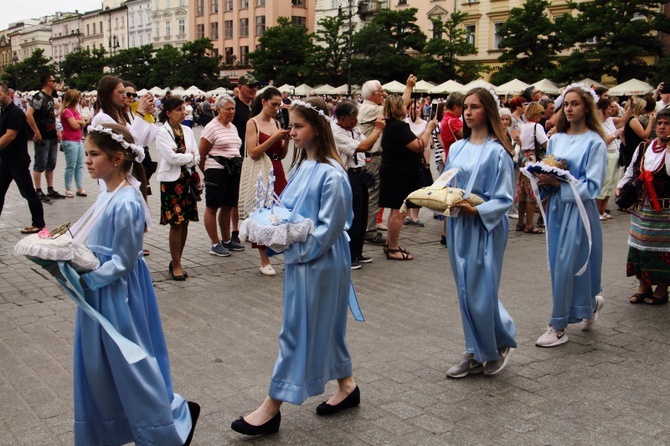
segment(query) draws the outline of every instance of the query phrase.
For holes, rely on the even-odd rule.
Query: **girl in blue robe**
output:
[[[330,399],[317,407],[317,415],[328,415],[359,404],[360,394],[352,375],[352,365],[345,338],[348,302],[351,286],[351,258],[346,230],[353,220],[352,194],[347,175],[340,163],[336,150],[325,102],[319,98],[308,98],[306,102],[295,101],[290,109],[291,135],[297,148],[302,149],[291,173],[291,178],[282,195],[282,203],[289,209],[293,209],[303,189],[308,188],[298,214],[314,221],[314,230],[305,242],[292,244],[283,253],[285,258],[283,323],[279,338],[280,348],[270,383],[269,395],[258,409],[245,417],[234,421],[231,426],[234,431],[249,435],[273,433],[278,431],[281,418],[280,407],[283,402],[301,404],[309,397],[323,393],[328,380],[338,379],[338,390]]]
[[[551,272],[553,307],[547,330],[535,343],[540,347],[554,347],[569,341],[565,330],[569,323],[583,322],[582,330],[590,330],[604,302],[603,296],[597,296],[601,288],[602,244],[602,232],[596,202],[606,175],[607,153],[603,130],[595,104],[596,98],[591,89],[581,84],[567,86],[562,96],[563,106],[556,125],[557,133],[549,139],[547,154],[567,161],[569,171],[578,181],[575,187],[586,211],[591,235],[591,245],[589,254],[589,240],[573,193],[568,183],[560,181],[549,175],[536,175],[542,191],[548,195],[546,210],[546,221],[549,261]],[[586,262],[586,268],[582,275],[577,274]]]
[[[448,370],[447,376],[451,378],[461,378],[474,373],[496,374],[504,368],[516,343],[514,339],[516,328],[513,320],[499,301],[498,294],[504,253],[508,237],[509,223],[507,215],[513,203],[513,164],[510,147],[500,120],[495,93],[482,88],[475,88],[466,95],[464,102],[464,139],[453,144],[448,156],[446,169],[457,168],[457,187],[466,190],[474,174],[471,191],[485,202],[475,207],[464,201],[457,205],[457,216],[447,219],[447,236],[450,262],[457,288],[465,339],[466,351],[459,363]]]
[[[137,173],[139,164],[134,159],[142,148],[133,144],[131,134],[119,124],[104,124],[104,128],[112,130],[112,134],[90,128],[86,143],[86,163],[92,178],[104,180],[108,189],[99,196],[97,204],[102,205],[110,194],[114,193],[89,234],[87,245],[100,261],[100,268],[81,275],[80,280],[87,302],[113,325],[120,334],[143,349],[147,357],[130,365],[116,344],[96,321],[79,309],[76,318],[74,351],[75,445],[119,445],[134,441],[136,445],[186,445],[190,443],[199,411],[198,404],[189,403],[173,391],[167,349],[151,277],[142,254],[145,213],[142,196],[131,184],[127,172],[132,169]],[[112,138],[123,136],[125,144]]]

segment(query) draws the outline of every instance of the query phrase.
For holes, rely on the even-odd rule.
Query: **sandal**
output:
[[[516,230],[517,232],[521,232],[525,230],[525,226],[522,224],[517,224],[516,226]]]
[[[69,190],[68,191],[67,189],[65,194],[66,198],[74,198],[74,194]]]
[[[393,249],[389,248],[388,249],[386,253],[386,256],[388,260],[399,260],[397,261],[413,260],[413,258],[409,252],[399,247],[397,249]],[[401,257],[391,257],[391,254],[397,254],[395,253],[400,253]]]
[[[666,292],[665,296],[657,297],[652,294],[649,298],[648,296],[644,301],[645,304],[652,305],[659,305],[668,303],[670,297],[669,293]]]
[[[83,197],[87,197],[87,193],[83,190],[76,192],[76,196]]]
[[[546,232],[534,226],[530,226],[532,227],[526,227],[523,229],[524,233],[531,234],[543,234]]]
[[[631,296],[629,300],[629,302],[633,304],[637,304],[644,303],[647,298],[651,298],[653,297],[653,293],[650,289],[650,291],[646,293],[636,293]]]
[[[28,226],[21,230],[21,233],[24,234],[32,234],[40,232],[43,228],[36,227],[32,226]]]
[[[150,255],[150,251],[146,249],[143,249],[142,252],[144,257],[148,256]]]

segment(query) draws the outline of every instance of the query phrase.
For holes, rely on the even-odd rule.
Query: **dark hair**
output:
[[[437,105],[436,111],[436,115],[435,116],[438,122],[441,122],[444,115],[444,111],[446,103],[444,102],[439,102]]]
[[[339,119],[339,118],[352,116],[358,113],[359,109],[358,110],[358,105],[355,101],[348,99],[343,99],[337,106],[334,112],[335,118]]]
[[[277,96],[281,97],[281,92],[275,87],[270,86],[265,88],[263,92],[255,97],[252,101],[251,106],[251,118],[261,113],[263,106],[263,101],[269,101],[273,97]]]
[[[493,138],[497,139],[510,156],[514,156],[514,152],[507,137],[507,133],[503,128],[497,103],[496,102],[489,91],[483,88],[473,88],[465,95],[464,100],[472,95],[476,95],[479,99],[486,113],[488,133]],[[463,128],[463,138],[466,139],[471,135],[472,131],[466,124]]]
[[[656,114],[656,120],[657,122],[659,118],[662,117],[669,119],[670,119],[670,108],[667,108],[667,107],[660,110]]]
[[[179,97],[175,96],[171,96],[163,100],[162,109],[159,115],[159,120],[162,122],[166,122],[168,119],[167,113],[172,111],[183,105],[184,101]]]
[[[140,183],[140,189],[145,200],[147,196],[146,192],[147,182],[145,171],[141,163],[135,161],[136,154],[130,149],[126,149],[109,135],[101,132],[89,131],[86,140],[107,154],[110,159],[120,152],[123,153],[123,161],[122,168],[126,173],[132,169],[132,174]],[[109,128],[115,133],[123,136],[124,140],[129,143],[134,143],[134,139],[131,133],[124,125],[118,124],[102,124],[102,128]]]
[[[110,75],[104,75],[98,83],[97,92],[97,102],[100,110],[110,116],[115,121],[120,124],[124,124],[128,122],[123,112],[123,109],[114,104],[112,100],[112,96],[118,85],[123,83],[118,77]]]
[[[458,106],[463,107],[464,95],[458,92],[454,92],[448,95],[446,102],[446,105],[445,105],[448,110],[452,110],[455,108],[454,107]]]
[[[535,91],[535,87],[531,86],[529,86],[523,91],[521,95],[525,100],[525,102],[530,102],[532,101],[532,97]]]
[[[330,158],[342,165],[342,162],[337,152],[330,122],[330,120],[326,118],[330,115],[328,107],[323,99],[319,97],[314,96],[306,98],[302,101],[312,107],[308,107],[295,102],[290,106],[290,113],[296,113],[315,129],[315,157],[317,162],[331,164]],[[295,149],[292,166],[299,166],[302,161],[307,157],[304,148]],[[321,116],[320,110],[325,116]]]
[[[408,110],[409,120],[413,123],[418,119],[416,118],[421,118],[421,115],[417,116],[416,110],[416,106],[417,104],[421,105],[421,101],[420,103],[418,99],[414,99],[411,103],[408,108]]]
[[[123,80],[121,81],[124,87],[131,87],[136,90],[136,86],[131,82],[129,81]]]
[[[8,93],[9,88],[5,82],[0,82],[0,89],[2,89],[4,93]]]
[[[50,80],[52,76],[51,73],[42,73],[40,77],[40,83],[42,87],[46,86]]]
[[[649,113],[654,111],[656,107],[656,101],[652,100],[654,99],[650,97],[644,97],[643,99],[646,101],[645,112]]]
[[[609,91],[609,89],[605,87],[596,87],[594,90],[596,94],[600,97],[601,96]]]
[[[611,101],[609,99],[605,98],[600,98],[596,104],[598,110],[606,111],[610,106],[611,105]]]
[[[554,104],[555,101],[553,99],[547,98],[541,98],[539,102],[543,107],[546,111],[547,106],[550,104]]]

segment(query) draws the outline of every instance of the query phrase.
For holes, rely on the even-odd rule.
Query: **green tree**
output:
[[[105,50],[101,48],[95,48],[91,51],[78,46],[75,50],[68,54],[60,64],[60,70],[66,85],[72,88],[76,88],[82,91],[91,90],[95,89],[100,79],[104,74],[104,67],[108,64]]]
[[[645,54],[656,56],[662,54],[658,32],[670,32],[670,20],[658,11],[667,2],[655,0],[594,0],[584,3],[568,2],[568,6],[578,11],[576,17],[564,17],[562,38],[569,44],[576,45],[570,56],[561,60],[555,76],[556,80],[567,81],[587,75],[596,79],[603,75],[610,75],[620,83],[633,78],[647,79],[654,71],[640,56]]]
[[[354,56],[352,63],[352,83],[361,83],[371,79],[377,79],[383,83],[393,80],[404,82],[410,73],[416,73],[419,65],[419,59],[411,56],[409,52],[420,53],[426,44],[426,36],[416,23],[417,8],[409,8],[402,10],[392,11],[388,9],[383,9],[375,15],[371,22],[353,36]]]
[[[313,74],[306,80],[314,84],[321,83],[327,83],[334,86],[338,86],[346,82],[347,74],[347,69],[346,62],[348,47],[348,33],[343,33],[344,18],[338,15],[325,17],[318,21],[319,29],[314,35],[314,40],[316,43],[315,49],[312,53],[308,55],[307,64]]]
[[[189,42],[185,42],[181,49],[182,53],[182,65],[179,69],[177,75],[178,79],[177,84],[183,84],[184,89],[194,85],[203,90],[209,90],[215,88],[220,85],[219,76],[219,66],[222,56],[212,57],[214,47],[210,39],[204,38]]]
[[[247,54],[253,66],[253,74],[260,80],[268,81],[273,79],[276,85],[287,83],[298,84],[302,82],[304,77],[308,72],[306,61],[307,55],[312,53],[316,50],[306,27],[302,26],[293,26],[288,18],[280,16],[277,20],[278,25],[266,28],[261,36],[256,50]]]
[[[152,44],[148,44],[140,47],[129,48],[119,51],[116,57],[116,73],[123,79],[131,82],[135,85],[137,89],[148,88],[154,87],[149,85],[150,75],[154,58],[154,50]]]
[[[54,73],[54,68],[51,64],[51,59],[45,58],[43,49],[36,49],[29,57],[22,61],[8,66],[3,74],[1,79],[17,90],[24,91],[41,89],[40,76],[44,73]]]
[[[149,84],[153,86],[170,87],[174,87],[183,82],[178,73],[184,62],[183,55],[181,51],[173,46],[168,44],[161,47],[155,51],[150,73],[149,74]]]
[[[557,53],[561,48],[561,44],[555,32],[555,25],[545,12],[550,4],[549,0],[527,0],[523,6],[511,9],[508,18],[500,28],[499,33],[501,40],[498,47],[504,51],[498,60],[504,64],[492,77],[492,82],[500,84],[516,78],[522,79],[526,82],[535,82],[545,77],[553,68]]]
[[[423,48],[418,74],[420,78],[427,79],[440,83],[450,80],[468,82],[479,76],[480,72],[488,68],[481,63],[461,61],[461,57],[476,53],[476,47],[468,41],[468,36],[463,24],[469,14],[460,11],[456,11],[443,22],[439,17],[431,19],[433,26],[433,33],[436,37],[429,40]]]

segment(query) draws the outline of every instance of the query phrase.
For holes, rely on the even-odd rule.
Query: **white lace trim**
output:
[[[91,271],[99,268],[100,264],[98,258],[85,245],[73,246],[73,240],[69,234],[65,234],[55,239],[43,239],[39,238],[38,234],[32,234],[20,240],[15,247],[15,254],[50,261],[68,261],[76,271],[81,272]]]
[[[291,244],[296,243],[305,242],[314,228],[312,219],[305,219],[296,223],[284,223],[276,225],[268,226],[257,221],[250,217],[243,221],[240,226],[240,236],[242,239],[247,238],[252,242],[269,247],[276,252],[282,252]]]

